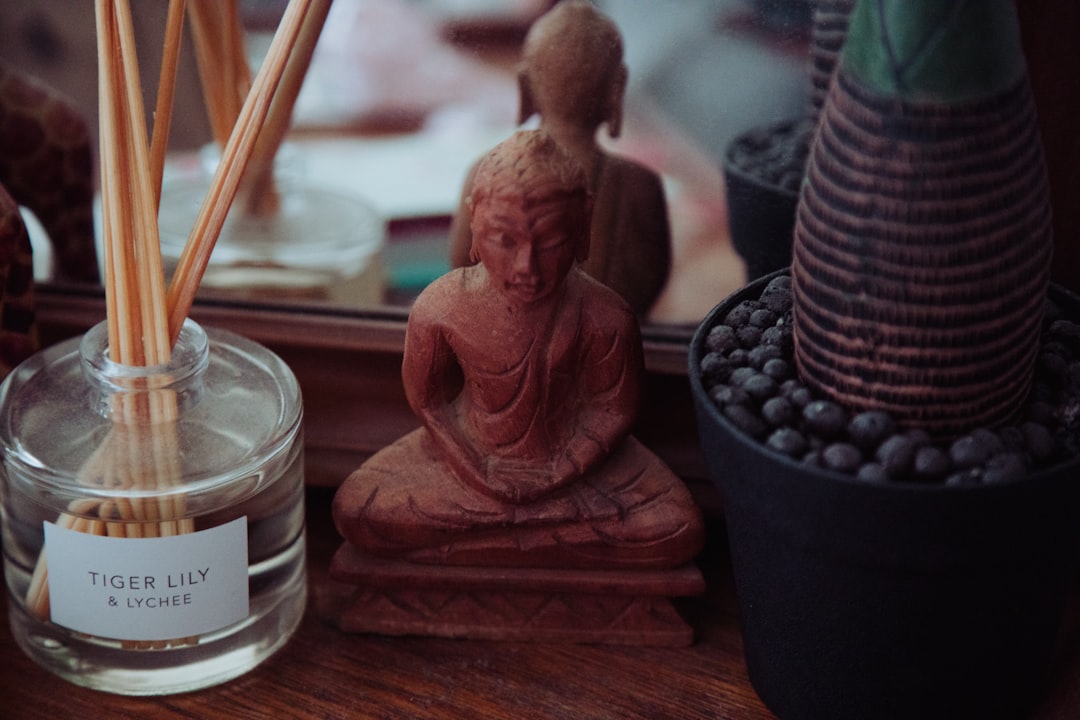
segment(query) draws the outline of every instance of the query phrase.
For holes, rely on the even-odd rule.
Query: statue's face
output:
[[[575,262],[579,232],[574,232],[564,205],[549,203],[528,209],[520,196],[498,195],[489,198],[474,213],[472,224],[475,248],[495,287],[511,300],[523,304],[532,303],[547,297],[558,288]]]

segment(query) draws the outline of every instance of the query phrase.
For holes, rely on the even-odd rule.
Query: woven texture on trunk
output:
[[[882,409],[893,413],[902,426],[922,427],[939,437],[1006,421],[1029,390],[1048,283],[1052,243],[1045,168],[1028,81],[994,97],[958,104],[923,103],[875,96],[841,69],[824,106],[798,209],[793,254],[796,360],[800,374],[810,386],[853,409]]]
[[[825,101],[836,64],[847,34],[849,19],[855,0],[818,0],[814,7],[811,26],[809,74],[810,86],[810,115],[816,119]]]

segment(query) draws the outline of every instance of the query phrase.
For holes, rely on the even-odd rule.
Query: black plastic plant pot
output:
[[[722,166],[725,182],[730,234],[733,246],[746,265],[746,277],[751,280],[790,265],[792,254],[792,240],[798,196],[797,185],[803,174],[806,155],[805,141],[800,137],[805,131],[806,120],[792,120],[749,131],[734,138],[725,150]]]
[[[1076,577],[1080,521],[1080,459],[1008,483],[962,486],[865,482],[793,461],[743,434],[724,417],[706,394],[699,367],[706,335],[742,299],[757,298],[771,276],[753,282],[717,306],[700,325],[690,347],[689,372],[707,470],[720,491],[728,535],[749,676],[762,701],[781,718],[873,719],[1023,717],[1040,697],[1066,603]],[[1055,287],[1053,298],[1070,314],[1080,318],[1080,301]]]

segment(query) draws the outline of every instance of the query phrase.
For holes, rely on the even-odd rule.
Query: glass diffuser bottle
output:
[[[219,296],[239,299],[321,301],[355,307],[382,303],[384,292],[382,257],[386,231],[384,220],[361,198],[317,186],[307,174],[299,148],[285,144],[273,158],[268,187],[247,188],[230,208],[199,286]],[[215,143],[203,147],[195,166],[181,158],[171,164],[163,187],[158,218],[162,258],[167,277],[173,275],[220,160],[220,149]],[[257,163],[250,164],[244,177],[259,176]]]
[[[4,561],[11,628],[20,647],[40,665],[75,683],[114,693],[148,695],[187,691],[223,682],[253,668],[285,643],[301,621],[306,600],[301,396],[294,375],[278,357],[258,344],[221,330],[206,330],[187,319],[167,365],[143,367],[118,364],[109,359],[106,323],[34,356],[14,370],[0,388],[0,432]]]

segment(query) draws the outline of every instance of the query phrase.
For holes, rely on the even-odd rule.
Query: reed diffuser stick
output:
[[[320,36],[331,6],[331,0],[312,0],[312,6],[306,14],[280,83],[252,154],[245,182],[243,207],[246,212],[258,216],[265,216],[277,210],[278,202],[273,176],[274,160],[290,127],[294,108],[309,68]]]
[[[129,197],[120,186],[125,169],[126,140],[120,135],[123,98],[118,78],[123,69],[114,49],[119,47],[115,14],[110,0],[96,0],[96,22],[98,47],[101,186],[103,225],[103,242],[105,266],[106,308],[110,352],[114,360],[138,357],[131,335],[123,330],[132,326],[131,310],[138,302],[133,285],[133,269],[125,265],[127,254],[118,239],[130,233],[129,225],[132,212],[129,206]]]
[[[271,105],[312,0],[290,0],[283,17],[226,145],[208,191],[170,283],[167,296],[170,337],[174,342],[189,312],[212,251],[238,189],[243,174]]]
[[[175,93],[175,86],[182,40],[186,0],[170,0],[168,10],[154,119],[150,153],[151,157],[151,176],[154,183],[155,202],[159,203]]]
[[[237,0],[190,0],[188,16],[190,21],[198,71],[213,136],[219,147],[224,147],[251,87],[251,72],[246,57]]]
[[[123,68],[121,87],[125,95],[123,106],[127,113],[122,133],[127,145],[123,154],[127,162],[121,190],[132,196],[131,236],[119,238],[120,244],[132,259],[126,262],[134,265],[139,306],[132,314],[138,314],[138,322],[127,330],[141,339],[143,363],[119,361],[125,364],[160,365],[168,363],[172,346],[168,333],[164,278],[157,221],[157,203],[150,189],[151,170],[147,135],[132,20],[128,0],[118,0],[114,5]]]

